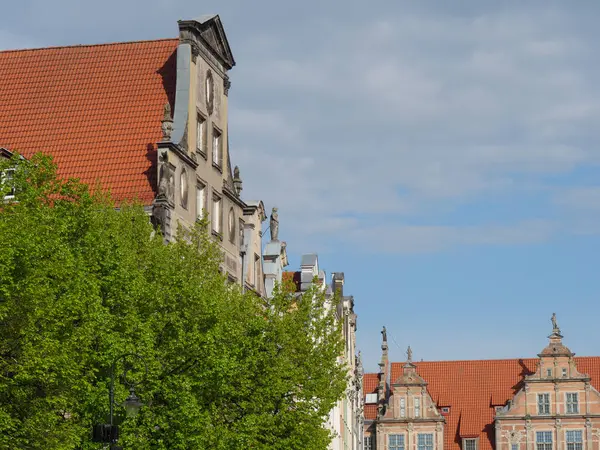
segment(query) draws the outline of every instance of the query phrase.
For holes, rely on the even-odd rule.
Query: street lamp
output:
[[[93,442],[110,443],[112,449],[116,450],[122,448],[115,445],[119,436],[118,426],[114,424],[114,406],[120,406],[124,407],[127,417],[135,417],[144,404],[135,393],[135,387],[140,384],[127,379],[127,373],[132,370],[132,366],[126,362],[127,358],[133,358],[142,362],[144,367],[145,375],[147,375],[148,371],[147,365],[144,359],[139,355],[131,353],[124,354],[115,359],[111,367],[111,374],[109,392],[109,403],[110,407],[109,420],[109,424],[99,424],[94,427],[93,438]],[[129,395],[123,403],[119,404],[115,402],[114,382],[115,380],[115,370],[117,365],[121,360],[125,361],[124,370],[122,377],[124,383],[129,389]]]

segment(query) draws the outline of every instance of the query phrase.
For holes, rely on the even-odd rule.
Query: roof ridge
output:
[[[157,38],[159,39],[137,40],[129,41],[113,42],[109,42],[93,44],[82,44],[64,45],[44,47],[14,49],[0,50],[0,53],[4,53],[27,52],[31,51],[52,50],[67,48],[99,47],[104,46],[109,46],[127,44],[133,44],[146,43],[168,41],[178,41],[178,38]]]
[[[527,360],[538,360],[540,357],[533,356],[531,357],[520,357],[504,358],[482,359],[466,359],[438,360],[434,360],[412,361],[416,364],[425,363],[437,363],[446,362],[450,363],[469,362],[499,362],[504,361]],[[600,358],[600,356],[583,356],[578,355],[574,356],[575,359],[590,358]],[[406,361],[395,361],[390,364],[404,364]]]

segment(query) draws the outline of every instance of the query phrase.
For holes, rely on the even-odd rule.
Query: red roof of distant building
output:
[[[284,283],[289,282],[295,283],[294,284],[296,288],[296,292],[300,292],[301,290],[301,272],[299,271],[284,271],[282,274],[282,280]]]
[[[372,393],[376,393],[379,381],[377,373],[366,373],[363,377],[363,391],[364,395]],[[374,420],[377,416],[377,404],[364,404],[364,414],[366,420]]]
[[[480,450],[492,450],[493,424],[495,413],[495,406],[502,406],[513,397],[525,375],[533,373],[537,367],[538,359],[506,359],[498,360],[446,361],[420,362],[416,363],[418,373],[428,384],[427,389],[433,400],[440,407],[450,407],[449,414],[445,415],[447,421],[444,436],[445,441],[444,450],[461,450],[460,438],[480,436]],[[589,375],[595,388],[600,390],[600,357],[574,357],[579,371]],[[403,363],[392,363],[390,379],[392,383],[401,375]],[[365,409],[365,418],[372,420],[376,418],[376,410]]]
[[[61,176],[79,178],[93,187],[97,182],[112,192],[114,200],[137,199],[149,205],[155,196],[156,176],[156,142],[161,139],[161,121],[165,102],[174,100],[177,39],[9,51],[0,52],[0,146],[28,157],[39,151],[53,155]]]

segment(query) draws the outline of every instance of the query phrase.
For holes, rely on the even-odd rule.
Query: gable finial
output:
[[[413,353],[411,348],[410,345],[409,345],[406,352],[407,356],[407,362],[412,363],[412,361]]]

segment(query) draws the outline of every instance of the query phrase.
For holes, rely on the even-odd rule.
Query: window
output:
[[[552,369],[550,368],[548,368],[546,372],[547,373],[547,377],[550,378],[552,377]]]
[[[205,213],[206,207],[206,187],[203,183],[198,183],[196,193],[196,209],[197,219],[199,220],[203,218]]]
[[[511,450],[519,450],[519,444],[515,443],[514,442],[511,446]]]
[[[420,399],[419,397],[415,397],[414,400],[414,416],[416,417],[420,417],[421,413],[420,403]]]
[[[547,393],[543,393],[541,394],[537,394],[538,412],[539,415],[546,415],[550,414],[550,395]]]
[[[2,184],[8,184],[8,188],[4,197],[5,200],[14,198],[15,194],[15,187],[13,182],[15,169],[13,168],[9,168],[4,171],[1,175],[1,180]]]
[[[401,399],[400,397],[400,417],[405,417],[406,415],[406,400],[403,396]]]
[[[369,436],[365,436],[364,439],[364,450],[373,450],[373,437]]]
[[[463,439],[463,450],[477,450],[477,439]]]
[[[582,430],[567,430],[566,432],[567,450],[582,450]]]
[[[418,437],[417,442],[418,450],[433,450],[433,434],[418,434],[417,439]]]
[[[206,152],[206,120],[198,113],[197,120],[197,125],[196,146],[196,150],[204,155]]]
[[[221,216],[222,212],[221,211],[221,198],[216,195],[213,196],[212,215],[212,228],[213,232],[220,234],[222,229],[221,224],[222,219]]]
[[[576,414],[579,412],[578,403],[578,393],[566,393],[566,410],[567,414]]]
[[[245,226],[244,225],[244,221],[241,219],[239,219],[239,229],[238,227],[239,235],[239,244],[240,248],[244,246],[244,230]]]
[[[213,135],[212,133],[213,141],[213,147],[212,160],[213,164],[221,168],[223,159],[222,140],[222,135],[217,129],[213,128]]]
[[[388,446],[389,450],[404,450],[405,446],[404,445],[404,435],[400,434],[393,434],[389,435],[389,444]]]
[[[377,394],[375,393],[370,393],[365,395],[365,403],[370,404],[377,403]]]
[[[181,205],[182,207],[187,209],[188,205],[188,178],[187,173],[185,169],[182,169],[180,176],[180,189]]]
[[[260,286],[261,268],[259,255],[255,254],[254,257],[254,285],[257,290]]]
[[[552,450],[552,431],[537,431],[536,434],[536,444],[537,450]]]
[[[448,414],[450,409],[449,407],[442,407],[441,410],[442,414]]]
[[[212,114],[214,103],[214,82],[212,72],[208,71],[206,75],[205,86],[205,92],[206,106],[209,114]]]
[[[568,369],[564,368],[562,370],[562,377],[565,377],[566,379],[567,375],[567,370]]]
[[[234,210],[233,208],[230,208],[228,219],[228,225],[229,239],[231,243],[235,244],[236,232],[236,220]]]

